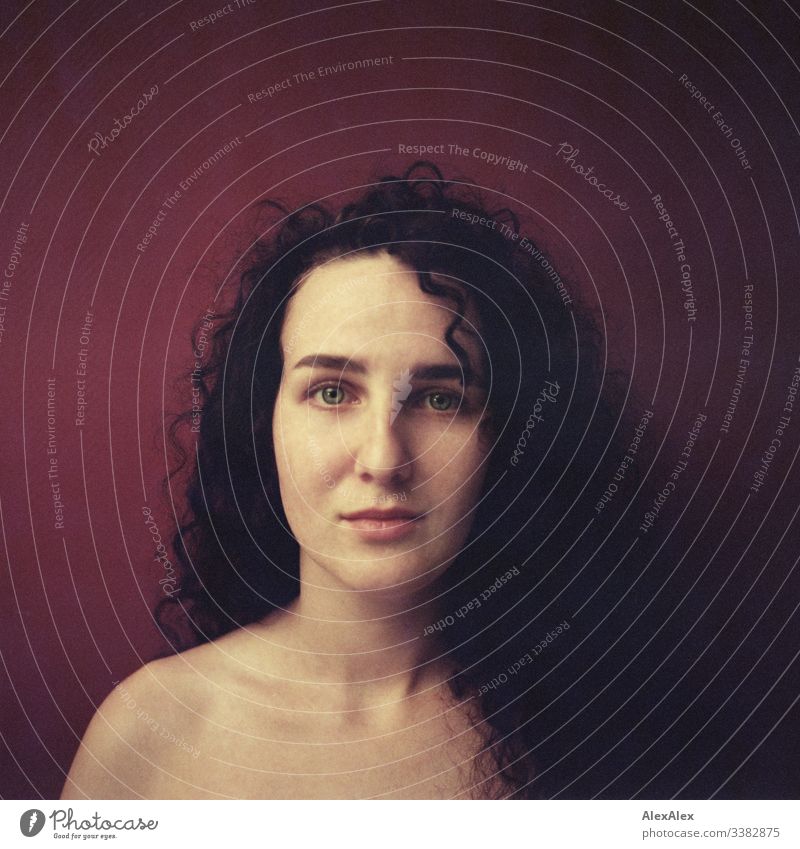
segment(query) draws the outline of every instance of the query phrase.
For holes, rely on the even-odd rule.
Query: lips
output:
[[[367,510],[341,515],[345,520],[370,519],[380,521],[399,520],[404,519],[409,520],[417,518],[421,515],[407,510],[398,509],[398,510],[393,509],[391,510]]]
[[[342,515],[343,522],[352,530],[360,534],[362,539],[373,542],[391,542],[402,538],[414,532],[424,516],[405,510],[368,510]]]

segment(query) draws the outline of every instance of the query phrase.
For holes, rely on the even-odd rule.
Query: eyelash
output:
[[[446,390],[429,389],[410,394],[410,398],[428,397],[434,395],[443,395],[453,399],[453,406],[449,410],[439,411],[429,407],[432,412],[437,412],[443,415],[467,411],[469,406],[465,395]],[[306,391],[306,400],[313,400],[313,396],[327,388],[333,388],[340,389],[346,393],[349,391],[340,383],[335,381],[329,381],[313,385]],[[320,402],[319,407],[335,409],[344,405],[344,401],[339,404],[327,404]],[[400,404],[405,404],[409,399],[403,399]]]

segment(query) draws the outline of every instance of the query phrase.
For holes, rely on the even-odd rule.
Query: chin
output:
[[[413,596],[432,584],[447,569],[448,563],[432,568],[431,562],[437,563],[441,561],[423,555],[423,548],[411,553],[404,552],[394,554],[390,551],[373,551],[371,560],[369,552],[353,551],[350,557],[319,563],[343,588],[359,592],[369,592],[377,597],[394,599]]]

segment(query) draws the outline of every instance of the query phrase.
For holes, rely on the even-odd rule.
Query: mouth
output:
[[[343,519],[348,520],[367,519],[379,521],[398,520],[411,520],[420,517],[420,515],[411,511],[403,509],[390,509],[386,510],[372,509],[370,510],[364,510],[342,515]]]
[[[414,532],[425,516],[402,510],[394,510],[384,511],[370,510],[343,515],[342,519],[345,526],[359,534],[363,539],[384,542],[402,538]]]

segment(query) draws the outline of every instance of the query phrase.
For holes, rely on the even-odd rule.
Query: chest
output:
[[[329,799],[395,798],[416,799],[469,798],[475,781],[484,774],[476,769],[481,746],[480,737],[463,716],[452,714],[396,723],[379,728],[337,715],[282,716],[280,711],[250,709],[196,725],[192,750],[163,752],[162,768],[153,774],[153,785],[145,795],[158,798]]]

